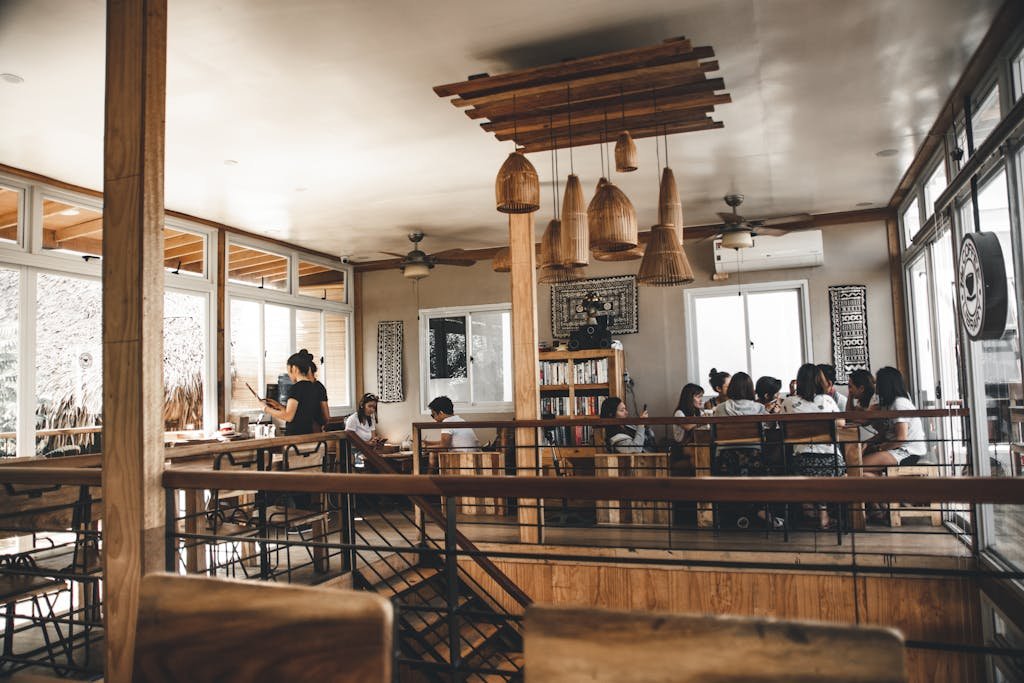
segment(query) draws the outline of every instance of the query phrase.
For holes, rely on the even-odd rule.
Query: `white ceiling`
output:
[[[397,0],[387,2],[316,0],[169,0],[166,181],[166,207],[336,254],[379,259],[378,249],[406,251],[405,232],[423,229],[426,249],[496,246],[507,239],[506,221],[493,208],[493,178],[512,143],[499,143],[452,105],[434,95],[430,87],[485,71],[492,74],[611,50],[637,47],[680,35],[715,49],[732,102],[714,113],[726,128],[669,137],[670,161],[680,185],[686,224],[710,224],[725,192],[746,193],[746,216],[852,211],[860,203],[885,204],[998,8],[999,0],[599,0],[498,2]],[[0,163],[102,190],[104,5],[100,0],[0,0],[0,70],[25,78],[17,85],[0,81]],[[641,169],[615,178],[637,207],[641,226],[656,221],[657,175],[654,141],[639,140]],[[589,192],[601,172],[596,146],[574,151],[574,166]],[[544,182],[550,180],[550,156],[530,155]],[[546,187],[538,229],[550,214],[551,190]],[[570,156],[563,151],[559,167],[564,178]],[[898,149],[896,156],[879,158],[877,150]]]

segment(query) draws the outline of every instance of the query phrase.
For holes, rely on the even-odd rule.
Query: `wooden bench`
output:
[[[889,521],[891,527],[901,527],[903,518],[927,518],[932,526],[942,526],[941,504],[934,502],[916,506],[906,505],[900,502],[894,502],[889,505]],[[892,466],[886,468],[886,477],[939,477],[939,466],[932,464],[913,464],[915,465]]]
[[[895,630],[759,618],[622,612],[597,609],[530,606],[525,615],[525,658],[530,683],[562,683],[566,681],[587,681],[591,683],[665,683],[704,683],[786,682],[819,683],[842,681],[849,683],[902,683],[907,681],[902,638]]]
[[[596,519],[598,524],[616,525],[623,524],[646,526],[668,526],[671,518],[671,503],[666,501],[638,500],[597,500],[596,505]],[[668,453],[596,453],[594,457],[594,475],[598,477],[668,477]]]
[[[142,578],[132,681],[136,683],[237,683],[248,682],[383,683],[391,681],[393,610],[388,600],[369,592],[157,574]]]

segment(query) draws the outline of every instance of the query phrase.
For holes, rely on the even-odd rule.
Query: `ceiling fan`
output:
[[[419,248],[419,243],[424,239],[424,233],[420,232],[409,233],[408,238],[413,245],[413,249],[406,254],[383,251],[382,253],[394,256],[400,259],[395,265],[402,270],[404,277],[416,280],[426,277],[435,265],[445,265],[465,267],[472,266],[476,261],[460,248],[441,251],[433,254],[427,254]]]
[[[712,237],[716,239],[721,238],[721,244],[723,248],[740,249],[752,247],[754,236],[781,236],[796,228],[809,226],[813,218],[808,213],[767,219],[747,219],[737,213],[737,208],[744,201],[744,194],[729,194],[723,198],[726,204],[732,209],[731,213],[718,212],[718,216],[723,220],[723,224]]]

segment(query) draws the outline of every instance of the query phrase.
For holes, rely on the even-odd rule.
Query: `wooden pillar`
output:
[[[219,229],[217,235],[217,244],[216,320],[217,327],[216,340],[216,347],[213,351],[216,362],[216,377],[217,385],[216,394],[218,423],[226,422],[229,412],[230,398],[227,394],[225,371],[227,360],[226,356],[225,321],[228,314],[226,292],[227,270],[227,230]]]
[[[103,338],[104,458],[102,472],[103,494],[106,680],[115,683],[131,681],[140,581],[145,571],[164,568],[164,495],[160,480],[163,467],[163,417],[162,337],[163,319],[164,117],[166,73],[166,0],[108,0],[105,111],[103,280]]]
[[[535,419],[539,418],[537,294],[535,269],[536,263],[534,232],[534,214],[509,214],[511,278],[512,328],[515,419]],[[516,460],[518,476],[530,476],[535,474],[539,466],[539,451],[533,447],[537,442],[535,428],[518,428],[516,432]],[[518,516],[521,542],[540,542],[539,523],[542,512],[540,499],[520,499]]]
[[[901,239],[898,219],[893,217],[886,220],[893,317],[897,367],[904,377],[911,378],[911,371],[909,359],[909,339],[907,323],[901,250]]]

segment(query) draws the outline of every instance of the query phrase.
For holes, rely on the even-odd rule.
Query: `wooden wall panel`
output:
[[[848,575],[770,571],[728,571],[561,561],[496,559],[494,563],[539,604],[583,606],[633,610],[756,616],[857,624],[859,609],[860,623],[898,628],[907,639],[955,643],[979,643],[981,635],[977,589],[969,579],[891,576],[852,577]],[[906,659],[911,682],[938,683],[944,681],[960,683],[984,680],[980,656],[908,648]],[[521,609],[501,592],[493,582],[468,561],[461,565],[511,612],[520,613]]]

